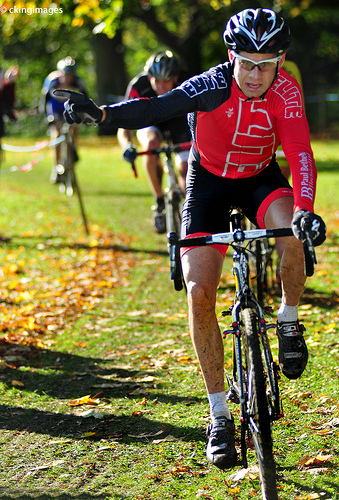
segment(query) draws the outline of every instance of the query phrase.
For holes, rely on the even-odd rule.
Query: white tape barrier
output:
[[[48,147],[53,147],[62,142],[66,139],[65,135],[61,135],[61,136],[53,140],[49,141],[45,141],[36,143],[34,146],[22,147],[4,144],[1,145],[1,149],[8,151],[15,152],[36,152]]]
[[[66,139],[66,135],[62,135],[57,138],[50,141],[37,142],[34,146],[24,147],[15,146],[4,144],[1,145],[1,149],[12,152],[37,152],[48,147],[54,147]],[[19,171],[24,172],[29,172],[34,166],[45,158],[45,154],[43,154],[31,161],[26,163],[21,166],[13,166],[5,170],[1,170],[1,174],[5,174]]]

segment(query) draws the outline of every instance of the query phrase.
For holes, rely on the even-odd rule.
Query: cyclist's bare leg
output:
[[[216,293],[220,278],[224,259],[219,251],[211,247],[198,247],[188,251],[182,258],[183,273],[187,287],[187,292],[189,311],[189,327],[194,348],[197,355],[208,394],[214,394],[225,390],[224,381],[224,355],[222,338],[215,313]]]
[[[155,198],[159,198],[163,197],[163,193],[161,181],[162,173],[162,168],[159,159],[158,155],[145,155],[143,158],[145,170],[150,183],[151,188]],[[155,130],[151,129],[147,129],[143,130],[139,130],[137,136],[143,150],[153,149],[160,147],[161,143],[161,139],[159,135]]]
[[[282,288],[282,298],[284,303],[289,306],[296,306],[303,292],[306,279],[304,268],[304,257],[303,246],[301,241],[293,237],[279,238],[282,246],[281,272]],[[290,227],[293,214],[293,207],[294,201],[292,197],[283,197],[272,202],[265,215],[265,227],[269,228]]]

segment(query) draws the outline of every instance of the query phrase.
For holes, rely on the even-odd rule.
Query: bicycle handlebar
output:
[[[165,153],[176,153],[182,151],[186,151],[190,149],[193,143],[189,142],[183,142],[185,143],[180,143],[171,145],[169,144],[165,146],[157,148],[150,149],[145,151],[137,152],[137,156],[144,155],[149,155]]]
[[[172,145],[168,144],[165,146],[137,152],[137,156],[147,155],[151,155],[165,153],[169,154],[170,153],[176,153],[182,151],[186,151],[190,149],[193,143],[189,142],[183,142],[185,143],[180,143]],[[135,162],[132,162],[131,164],[134,175],[136,177],[138,176],[136,167]]]
[[[261,229],[247,230],[237,229],[233,232],[221,233],[211,235],[194,237],[184,239],[177,242],[177,247],[182,247],[203,246],[215,244],[222,244],[235,245],[247,241],[266,238],[276,238],[280,237],[293,236],[292,228],[277,228],[275,229]],[[314,266],[317,262],[313,243],[310,234],[310,228],[307,222],[302,218],[301,227],[304,236],[303,243],[305,258],[305,270],[307,276],[312,276],[314,273]]]
[[[230,245],[246,241],[265,238],[293,236],[292,228],[279,228],[277,229],[262,229],[246,230],[236,229],[235,231],[226,233],[219,233],[211,235],[188,238],[178,241],[178,245],[181,247],[200,246],[215,244],[228,244]]]

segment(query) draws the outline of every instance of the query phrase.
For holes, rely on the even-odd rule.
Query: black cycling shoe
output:
[[[153,214],[153,225],[155,232],[159,233],[157,234],[162,234],[166,232],[166,218],[165,213],[156,211]]]
[[[162,234],[166,232],[166,225],[165,204],[164,197],[158,197],[156,200],[156,205],[152,206],[152,210],[154,211],[153,216],[153,225],[154,229],[158,234]]]
[[[282,372],[288,379],[296,379],[300,377],[306,367],[308,359],[308,350],[303,335],[305,329],[304,325],[300,324],[298,320],[293,322],[277,322],[277,328],[276,332],[278,337],[279,347],[279,364]]]
[[[235,441],[234,437],[235,433],[235,426],[233,416],[230,421],[225,416],[215,417],[214,423],[210,424],[207,430],[208,444],[207,442],[206,454],[208,461],[220,469],[225,469],[233,467],[236,463],[237,458],[237,454],[235,446]]]

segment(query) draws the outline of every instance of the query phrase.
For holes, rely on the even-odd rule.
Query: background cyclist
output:
[[[53,90],[60,88],[79,91],[86,94],[86,90],[84,82],[77,74],[77,69],[75,60],[68,55],[66,58],[59,61],[57,65],[57,70],[49,74],[46,78],[43,85],[40,107],[41,112],[46,115],[50,131],[50,135],[52,140],[60,136],[61,127],[64,122],[63,113],[65,99],[56,97],[52,94]],[[53,183],[59,182],[59,176],[56,167],[60,162],[60,144],[55,147],[55,163],[52,168],[52,172],[49,180]],[[73,126],[71,132],[75,143],[77,136],[77,127]],[[75,150],[74,162],[78,160]]]
[[[91,99],[77,105],[72,98],[65,104],[65,117],[71,122],[81,122],[85,120],[117,126],[140,128],[165,118],[188,112],[193,142],[189,159],[182,227],[182,236],[223,232],[229,229],[228,215],[230,206],[240,204],[246,216],[259,227],[274,228],[291,226],[294,236],[283,238],[284,251],[281,262],[282,298],[278,312],[277,333],[279,344],[279,364],[286,377],[294,380],[302,374],[307,364],[308,353],[303,334],[305,328],[298,322],[298,305],[305,281],[301,220],[306,217],[312,225],[311,237],[315,246],[321,244],[326,238],[326,226],[320,217],[314,213],[314,204],[317,174],[310,142],[309,129],[303,107],[301,90],[296,81],[285,72],[280,72],[291,41],[289,29],[284,20],[270,9],[247,9],[231,17],[226,26],[224,37],[230,60],[186,81],[182,85],[163,96],[146,100],[134,100],[118,105],[98,107]],[[234,421],[227,404],[225,389],[223,344],[215,312],[216,295],[224,260],[224,247],[216,245],[190,248],[181,258],[188,298],[190,331],[208,394],[211,418],[206,451],[207,459],[222,470],[235,464],[237,456],[234,439]],[[278,167],[274,154],[280,141],[290,166],[293,180],[293,191]]]
[[[126,93],[126,100],[133,98],[148,98],[162,95],[171,90],[179,84],[180,67],[177,58],[169,51],[154,54],[148,59],[142,73],[138,75],[129,83]],[[170,138],[173,144],[181,142],[189,142],[191,138],[186,116],[180,116],[137,131],[137,138],[143,150],[151,149],[160,147],[165,135]],[[162,178],[163,170],[160,158],[156,155],[144,155],[143,160],[145,169],[155,200],[153,216],[153,224],[156,232],[163,234],[166,230],[166,221],[164,211],[165,205],[162,184]],[[119,129],[117,137],[123,150],[123,156],[126,161],[133,162],[136,157],[136,147],[132,144],[133,136],[133,130]],[[179,174],[179,184],[184,193],[186,180],[188,151],[183,151],[175,154],[175,159]]]
[[[5,135],[5,131],[4,116],[7,116],[10,122],[15,122],[16,118],[14,113],[15,95],[15,87],[17,79],[19,75],[19,66],[10,66],[6,71],[0,70],[0,165],[2,159],[1,140]],[[0,235],[0,242],[7,242],[9,239],[6,237]]]

